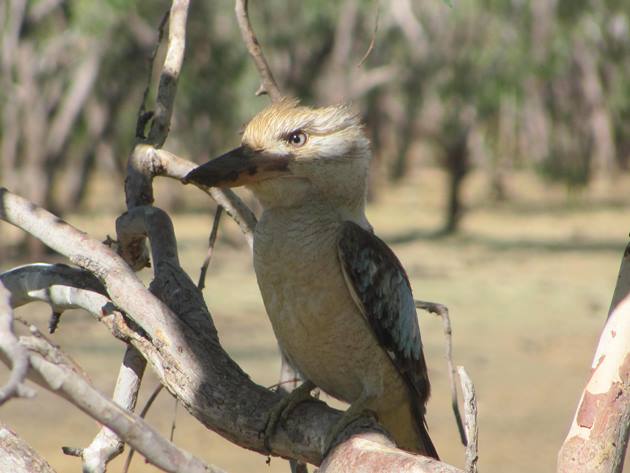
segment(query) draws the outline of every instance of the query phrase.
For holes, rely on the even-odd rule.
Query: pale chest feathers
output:
[[[333,216],[327,216],[318,213],[296,214],[286,209],[266,212],[257,227],[254,250],[254,264],[260,288],[270,317],[275,329],[278,324],[282,324],[284,318],[297,319],[285,321],[289,324],[311,325],[309,319],[326,311],[327,306],[350,298],[344,282],[337,253],[337,242],[340,231],[341,221]]]

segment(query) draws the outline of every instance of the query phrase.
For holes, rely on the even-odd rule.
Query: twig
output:
[[[466,473],[477,473],[478,451],[478,436],[477,413],[477,403],[474,385],[463,366],[458,366],[458,372],[461,382],[464,400],[464,410],[466,422]]]
[[[158,384],[146,402],[146,403],[139,416],[144,419],[148,411],[160,392],[163,388],[163,384]],[[126,458],[122,471],[122,473],[127,473],[134,455],[135,449],[131,448]]]
[[[202,266],[197,286],[199,290],[203,290],[205,286],[205,279],[207,271],[210,261],[212,257],[215,244],[217,238],[218,230],[223,210],[222,206],[218,204],[215,214],[211,231],[209,238],[208,248],[206,256]]]
[[[164,30],[170,15],[170,10],[167,10],[164,14],[158,26],[158,37],[150,56],[149,56],[147,68],[147,80],[140,107],[139,108],[137,116],[136,131],[136,138],[145,139],[144,132],[147,123],[153,116],[155,112],[146,110],[146,104],[151,85],[153,74],[153,69],[156,56],[163,39],[164,34]]]
[[[452,332],[450,318],[448,308],[442,304],[430,302],[415,300],[415,307],[437,315],[442,318],[445,339],[447,363],[449,376],[449,381],[451,393],[451,404],[462,444],[467,446],[467,437],[465,432],[459,407],[456,379],[456,373],[452,353]]]
[[[178,399],[176,398],[175,397],[174,401],[173,422],[172,420],[169,438],[170,441],[173,442],[175,429],[176,429],[176,419],[178,403]]]
[[[380,14],[380,4],[379,0],[376,0],[375,5],[375,12],[376,10],[374,26],[371,39],[367,50],[361,59],[356,66],[361,67],[367,59],[370,54],[374,48],[377,34],[378,30]]]
[[[249,53],[254,61],[256,67],[261,77],[261,86],[255,95],[268,94],[274,103],[282,99],[282,95],[279,89],[263,53],[259,43],[253,30],[248,15],[248,0],[236,0],[235,7],[236,18],[240,29],[243,40]]]
[[[28,354],[24,348],[20,345],[14,332],[13,323],[13,312],[10,303],[10,298],[11,294],[0,281],[0,349],[10,361],[11,367],[11,373],[8,381],[0,390],[0,405],[15,397],[34,397],[35,391],[23,384],[25,380],[29,367]]]

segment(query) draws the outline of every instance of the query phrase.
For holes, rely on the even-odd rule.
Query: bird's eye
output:
[[[290,133],[287,137],[287,142],[295,146],[301,146],[305,144],[307,140],[307,135],[302,131],[295,131]]]

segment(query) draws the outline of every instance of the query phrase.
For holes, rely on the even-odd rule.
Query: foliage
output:
[[[449,169],[457,160],[447,154],[465,137],[484,146],[466,146],[452,172],[463,173],[477,164],[488,170],[491,186],[506,189],[501,181],[512,167],[532,168],[549,180],[565,182],[572,188],[588,185],[595,176],[613,177],[619,169],[627,169],[630,145],[630,5],[622,0],[591,1],[487,0],[476,2],[430,2],[359,0],[294,2],[287,0],[274,0],[250,5],[252,21],[282,90],[312,104],[352,100],[365,117],[376,155],[375,173],[387,170],[394,179],[402,179],[417,162],[437,162]],[[122,180],[124,164],[134,130],[136,115],[146,81],[147,58],[153,48],[160,20],[169,2],[138,3],[125,0],[92,1],[68,0],[42,15],[37,9],[40,2],[28,2],[23,19],[16,18],[5,1],[3,41],[10,40],[12,22],[18,22],[15,55],[3,58],[2,179],[33,180],[28,152],[27,110],[39,107],[44,115],[44,136],[65,107],[81,63],[90,55],[99,54],[98,77],[80,108],[59,151],[42,153],[40,166],[50,170],[36,187],[53,189],[69,176],[84,189],[97,166],[116,171]],[[169,147],[202,161],[236,144],[242,124],[267,102],[253,97],[259,81],[238,34],[231,1],[192,2],[186,55]],[[49,190],[31,198],[59,211],[79,204],[84,192],[72,192],[64,199]],[[18,93],[30,79],[47,100],[38,105]],[[98,130],[95,109],[104,112],[108,126]],[[25,73],[28,54],[32,56],[31,76]],[[373,47],[363,63],[359,64],[373,39]],[[108,163],[103,147],[115,158]],[[18,117],[18,130],[8,122]]]

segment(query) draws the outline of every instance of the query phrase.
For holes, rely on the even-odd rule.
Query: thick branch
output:
[[[347,473],[351,472],[372,473],[392,472],[401,473],[463,473],[463,471],[452,466],[427,457],[421,457],[395,448],[393,443],[383,441],[382,437],[376,434],[363,433],[352,437],[335,448],[326,458],[317,472],[322,473]]]
[[[31,447],[6,425],[0,422],[0,471],[4,472],[19,473],[56,473],[46,460],[39,456],[35,450]]]
[[[131,325],[115,310],[100,318],[114,334],[133,344],[149,362],[167,389],[180,400],[190,412],[208,427],[241,446],[265,453],[263,441],[259,434],[263,430],[270,407],[278,402],[279,395],[253,383],[220,347],[212,320],[195,285],[178,267],[166,263],[151,288],[174,312],[153,296],[138,280],[122,259],[109,248],[85,235],[49,213],[3,189],[0,193],[0,217],[28,231],[81,266],[95,272],[103,282],[113,303],[134,321]],[[339,418],[340,413],[319,403],[306,403],[297,407],[271,440],[272,454],[317,464],[321,462],[321,454],[327,434]],[[427,464],[423,457],[411,456],[421,465]],[[361,456],[364,452],[353,448],[352,455]],[[396,455],[403,453],[392,448],[389,453]],[[379,441],[387,443],[386,438],[381,435]],[[423,471],[440,471],[432,467]]]
[[[627,448],[630,425],[630,277],[630,243],[626,248],[622,261],[619,276],[607,322],[601,335],[592,365],[592,374],[582,394],[575,417],[558,457],[558,473],[621,473]]]

